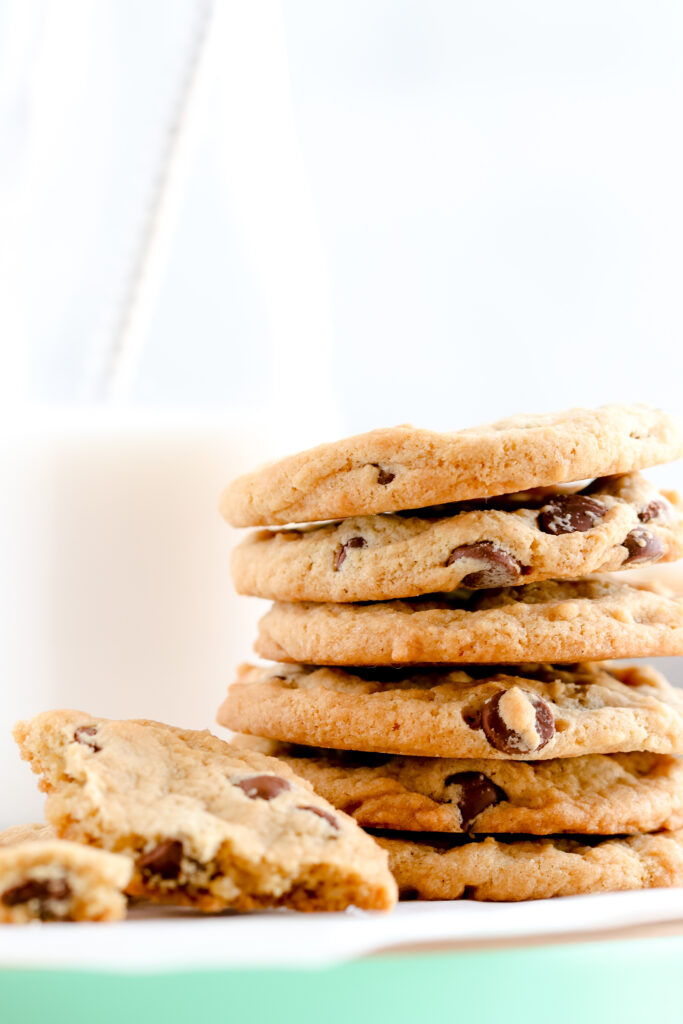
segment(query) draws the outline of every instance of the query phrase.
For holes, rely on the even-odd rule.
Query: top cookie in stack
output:
[[[270,752],[290,762],[332,803],[349,811],[366,828],[392,830],[379,836],[404,897],[514,899],[683,883],[683,793],[674,754],[683,753],[683,696],[653,670],[590,664],[597,659],[683,654],[683,598],[595,573],[677,559],[683,552],[683,506],[674,492],[660,492],[639,475],[640,469],[681,456],[682,439],[667,415],[641,406],[609,406],[555,415],[516,417],[485,427],[445,435],[406,427],[376,431],[296,455],[235,481],[223,494],[222,512],[232,525],[314,524],[255,532],[236,550],[232,567],[237,590],[276,601],[260,624],[256,652],[284,664],[260,668],[243,666],[217,717],[222,724],[250,735],[247,744],[278,741]]]
[[[234,553],[233,574],[238,592],[273,599],[276,603],[261,624],[257,652],[280,661],[333,665],[565,661],[683,653],[683,604],[662,594],[609,579],[580,579],[590,574],[678,559],[683,553],[683,510],[677,494],[657,491],[637,470],[679,457],[683,449],[679,433],[667,415],[643,406],[611,406],[552,415],[513,417],[490,426],[443,434],[406,427],[379,430],[298,454],[234,481],[223,494],[221,508],[226,520],[237,526],[344,519],[301,528],[255,531]]]

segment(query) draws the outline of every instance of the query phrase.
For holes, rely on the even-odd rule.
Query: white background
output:
[[[186,123],[184,149],[171,162],[175,183],[137,329],[123,400],[147,404],[256,409],[305,422],[312,443],[330,431],[332,409],[344,431],[410,420],[437,427],[459,426],[518,411],[638,399],[675,409],[680,405],[683,239],[683,7],[675,2],[451,2],[447,0],[301,0],[203,3],[186,0],[5,0],[0,7],[0,196],[5,297],[0,314],[6,359],[5,391],[52,402],[87,403],[102,397],[110,349],[126,316],[160,179],[168,171],[169,135],[178,115],[192,53],[201,50],[199,81]],[[208,12],[210,23],[204,46],[197,45]]]

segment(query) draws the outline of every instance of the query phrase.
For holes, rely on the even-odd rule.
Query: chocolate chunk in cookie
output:
[[[333,560],[333,567],[334,571],[339,571],[346,558],[347,550],[361,548],[368,546],[366,540],[360,536],[355,536],[338,545],[335,550]]]
[[[282,793],[289,791],[292,787],[289,780],[273,775],[257,775],[239,781],[235,784],[251,799],[255,799],[272,800]]]
[[[571,494],[554,497],[541,511],[538,516],[538,525],[543,532],[555,535],[578,532],[584,532],[591,529],[601,522],[607,511],[607,507],[601,502],[583,494]]]
[[[506,551],[490,541],[481,541],[474,544],[460,546],[452,551],[444,564],[449,567],[462,558],[480,563],[482,567],[466,575],[461,582],[463,586],[475,588],[485,588],[511,585],[518,581],[523,572],[523,568],[518,560]]]
[[[553,713],[548,704],[540,697],[516,686],[509,689],[500,691],[488,700],[482,708],[481,726],[489,742],[496,750],[513,755],[536,753],[544,747],[553,737],[555,730]]]
[[[456,787],[458,794],[456,802],[461,814],[461,825],[463,831],[467,831],[482,811],[506,799],[505,793],[481,772],[471,771],[466,771],[450,775],[445,780],[445,788]]]
[[[152,876],[156,875],[163,879],[175,879],[180,875],[183,853],[182,843],[177,840],[165,840],[137,859],[137,867],[143,876]]]
[[[645,562],[658,561],[664,553],[664,549],[658,537],[644,528],[636,527],[626,537],[623,543],[629,553],[623,564],[633,565]]]

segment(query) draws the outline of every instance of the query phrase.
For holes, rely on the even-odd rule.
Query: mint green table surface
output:
[[[54,971],[0,971],[0,1023],[5,1024],[194,1024],[228,1021],[250,1024],[354,1024],[367,1021],[395,1024],[466,1021],[476,1024],[535,1024],[544,1020],[552,1024],[629,1024],[636,1021],[678,1024],[683,1023],[683,936],[521,948],[479,952],[426,953],[369,958],[331,968],[308,970],[234,970],[144,975]]]

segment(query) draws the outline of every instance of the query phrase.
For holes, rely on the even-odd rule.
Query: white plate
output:
[[[303,914],[279,912],[242,915],[228,914],[206,917],[188,911],[135,908],[126,921],[116,924],[58,924],[0,927],[0,967],[85,968],[105,970],[146,971],[233,967],[326,966],[395,947],[434,943],[551,937],[683,919],[683,890],[667,889],[566,898],[513,904],[478,903],[471,901],[402,903],[392,914],[369,914],[353,910],[340,914]]]

